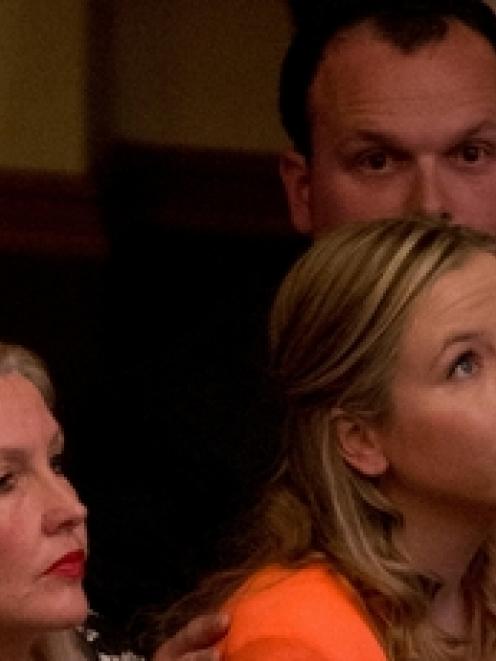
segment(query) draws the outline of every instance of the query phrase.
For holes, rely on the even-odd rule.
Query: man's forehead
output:
[[[328,43],[309,92],[309,106],[311,115],[317,111],[350,112],[354,106],[367,111],[369,106],[380,105],[396,106],[396,111],[403,111],[401,103],[405,103],[405,113],[421,106],[427,111],[443,111],[446,103],[472,107],[496,105],[496,53],[490,43],[481,35],[458,21],[452,21],[444,38],[431,41],[410,52],[406,53],[384,39],[370,21],[365,21],[357,25],[342,31]],[[486,118],[481,115],[480,122]]]
[[[395,55],[406,62],[410,59],[420,54],[429,56],[435,59],[438,52],[445,52],[451,49],[457,54],[460,41],[464,44],[464,54],[469,50],[475,53],[486,53],[490,51],[496,60],[496,50],[486,37],[469,26],[456,19],[447,20],[447,30],[443,36],[435,36],[412,48],[405,50],[395,43],[392,38],[385,35],[373,19],[366,19],[358,23],[340,30],[330,38],[324,49],[320,63],[316,70],[315,79],[324,70],[331,66],[334,60],[345,58],[349,61],[358,60],[364,56],[368,58],[372,56],[385,53]]]
[[[389,19],[378,16],[370,16],[343,26],[331,35],[327,41],[324,51],[331,48],[337,50],[342,46],[350,43],[357,46],[368,40],[374,40],[388,44],[397,50],[407,54],[412,54],[433,44],[448,40],[453,34],[461,30],[463,34],[471,34],[491,45],[490,39],[476,28],[457,17],[441,17],[437,19],[438,29],[433,29],[431,21],[417,24],[415,20],[406,18],[404,22],[400,20],[390,24]],[[496,50],[496,43],[491,46]]]

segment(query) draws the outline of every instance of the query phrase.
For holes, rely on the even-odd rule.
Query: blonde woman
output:
[[[316,242],[287,275],[273,305],[270,326],[272,366],[287,406],[281,464],[262,502],[251,534],[245,540],[244,560],[236,568],[210,579],[203,588],[158,620],[159,637],[201,609],[223,607],[232,617],[232,627],[220,649],[228,661],[326,661],[489,660],[496,656],[496,586],[493,532],[496,510],[496,238],[431,219],[404,219],[343,226]]]

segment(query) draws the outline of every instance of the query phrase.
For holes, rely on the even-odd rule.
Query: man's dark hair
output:
[[[282,123],[296,150],[308,158],[311,154],[311,140],[308,110],[308,92],[322,58],[326,45],[338,32],[370,20],[380,36],[406,54],[413,52],[428,43],[442,40],[448,31],[450,20],[458,20],[479,33],[488,40],[496,52],[496,16],[491,8],[481,0],[327,0],[312,3],[308,2],[307,11],[295,14],[296,30],[283,62],[281,70],[279,104]]]

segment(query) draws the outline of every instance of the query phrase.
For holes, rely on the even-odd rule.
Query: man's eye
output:
[[[405,155],[387,150],[377,149],[375,150],[366,150],[359,153],[353,158],[353,166],[357,169],[365,174],[380,174],[392,172],[403,163],[406,159]]]
[[[462,148],[461,153],[462,158],[467,162],[477,162],[483,155],[483,151],[480,146],[472,145],[467,145]]]
[[[460,146],[453,152],[454,157],[462,164],[470,165],[473,164],[478,164],[485,161],[485,159],[495,154],[496,150],[487,144],[466,143]]]
[[[391,161],[390,157],[384,152],[376,151],[378,152],[372,152],[361,155],[357,160],[359,165],[363,168],[375,171],[381,171],[387,168]]]
[[[13,489],[15,485],[15,474],[12,472],[7,472],[0,475],[0,494],[7,493]]]

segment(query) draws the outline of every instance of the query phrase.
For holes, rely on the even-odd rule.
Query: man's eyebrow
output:
[[[459,132],[460,136],[470,137],[476,134],[486,131],[491,131],[496,132],[496,121],[490,120],[485,120]]]
[[[353,133],[347,136],[337,143],[338,148],[356,144],[364,143],[379,144],[398,151],[405,150],[401,143],[401,139],[393,134],[386,131],[370,129],[355,129]]]
[[[492,138],[496,139],[496,121],[486,120],[462,129],[458,132],[455,132],[451,138],[451,144],[456,145],[480,136],[491,135]]]
[[[402,142],[401,136],[397,136],[393,133],[381,129],[357,128],[353,132],[337,144],[338,148],[362,142],[369,143],[379,144],[396,151],[404,151],[405,147]],[[485,120],[468,127],[461,129],[452,136],[451,143],[455,144],[471,138],[481,133],[488,132],[492,132],[496,135],[496,121],[489,120]]]

